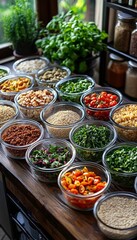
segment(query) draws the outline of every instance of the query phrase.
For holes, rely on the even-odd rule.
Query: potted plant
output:
[[[14,50],[15,55],[21,55],[26,56],[36,54],[37,50],[35,43],[36,40],[38,35],[38,30],[37,17],[35,13],[31,7],[30,8],[30,4],[28,0],[15,0],[15,4],[11,6],[10,7],[8,13],[9,14],[4,15],[2,19],[4,34],[5,38],[9,41],[12,42]]]
[[[93,59],[93,55],[97,54],[101,51],[106,49],[106,45],[103,41],[107,38],[107,34],[103,31],[100,31],[94,22],[85,22],[79,19],[79,16],[75,14],[71,11],[70,11],[65,14],[60,14],[53,17],[51,21],[47,24],[45,28],[40,31],[39,39],[35,42],[38,48],[42,49],[43,55],[50,59],[51,62],[58,62],[63,65],[71,69],[72,72],[77,73],[85,73],[92,66],[93,62],[91,59]]]

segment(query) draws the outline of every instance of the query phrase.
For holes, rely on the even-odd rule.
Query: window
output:
[[[52,0],[48,1],[42,0],[30,0],[31,3],[38,15],[38,20],[42,22],[44,27],[44,25],[45,25],[51,20],[52,16],[56,15],[59,12],[63,11],[67,11],[71,9],[76,12],[77,10],[80,15],[80,17],[88,21],[94,21],[95,17],[95,0]],[[12,56],[13,50],[12,52],[11,44],[7,43],[5,43],[5,40],[3,36],[2,25],[0,21],[0,60],[6,57],[11,56]],[[9,5],[13,4],[15,0],[1,0],[0,3],[0,16],[2,16],[6,10],[7,11],[8,11]]]

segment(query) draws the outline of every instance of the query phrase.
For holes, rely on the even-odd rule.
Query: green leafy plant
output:
[[[30,2],[27,0],[15,0],[15,4],[11,6],[10,7],[8,13],[4,15],[2,19],[4,32],[4,35],[7,40],[13,43],[13,48],[16,49],[17,53],[20,54],[24,53],[24,55],[27,53],[36,52],[36,49],[35,42],[37,38],[38,34],[38,28],[37,19],[36,15],[33,10],[30,6]]]
[[[41,30],[39,38],[36,42],[37,47],[42,49],[43,54],[51,60],[51,62],[56,61],[65,66],[71,69],[72,73],[73,72],[83,73],[87,71],[88,65],[88,61],[94,53],[95,54],[101,51],[106,49],[106,44],[104,43],[104,39],[107,38],[107,34],[103,31],[100,31],[94,22],[85,22],[79,19],[79,15],[74,14],[71,10],[65,14],[64,13],[54,16],[44,29]]]

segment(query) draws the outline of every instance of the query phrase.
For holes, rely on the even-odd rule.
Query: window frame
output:
[[[52,16],[56,15],[58,12],[58,1],[56,0],[49,0],[51,1],[45,0],[36,0],[36,9],[38,16],[38,20],[42,22],[44,27],[52,18]],[[11,43],[6,43],[4,44],[0,44],[0,63],[3,59],[13,56],[13,52],[12,45]]]

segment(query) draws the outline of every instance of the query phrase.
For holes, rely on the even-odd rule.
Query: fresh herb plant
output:
[[[36,42],[37,47],[42,49],[43,54],[50,59],[51,62],[58,62],[63,65],[71,69],[72,72],[79,73],[85,73],[88,68],[88,62],[87,60],[91,58],[93,54],[95,54],[101,51],[106,49],[106,45],[103,40],[107,38],[107,34],[103,31],[100,31],[94,22],[85,22],[79,19],[79,16],[75,14],[71,11],[70,11],[65,14],[64,13],[54,16],[44,29],[41,30],[39,38]]]
[[[13,43],[13,48],[16,49],[17,53],[20,54],[25,54],[25,51],[31,52],[36,51],[35,41],[36,41],[38,34],[38,30],[37,17],[35,13],[31,7],[30,6],[30,2],[27,0],[15,0],[15,4],[10,6],[8,13],[9,14],[4,15],[2,19],[4,32],[4,35],[7,40]]]

